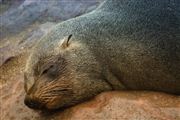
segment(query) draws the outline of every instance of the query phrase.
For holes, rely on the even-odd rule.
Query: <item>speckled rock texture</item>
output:
[[[12,0],[10,1],[14,4],[9,9],[1,14],[0,15],[0,21],[1,19],[0,26],[0,33],[1,37],[6,37],[11,33],[17,33],[32,24],[32,23],[37,21],[42,22],[50,21],[51,22],[57,22],[62,21],[79,16],[80,15],[88,12],[91,11],[97,7],[103,0],[23,0],[25,1],[19,0]],[[9,34],[4,34],[4,32],[8,33]]]

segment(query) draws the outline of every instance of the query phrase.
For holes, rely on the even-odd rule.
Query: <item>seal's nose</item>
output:
[[[30,108],[35,109],[40,109],[41,105],[41,103],[36,100],[31,99],[29,98],[25,98],[24,103],[24,104]]]

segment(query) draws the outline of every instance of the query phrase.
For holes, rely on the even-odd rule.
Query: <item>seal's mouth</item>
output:
[[[26,95],[25,100],[24,98],[24,103],[27,107],[32,109],[34,110],[47,111],[51,111],[59,109],[58,101],[60,100],[60,96],[53,96],[47,97],[50,99],[44,99],[40,98],[42,99],[29,95]]]
[[[36,100],[31,99],[30,100],[27,96],[24,101],[24,104],[30,108],[33,109],[37,110],[44,109],[45,109],[45,105],[40,102]]]
[[[68,107],[63,107],[52,109],[47,108],[46,105],[41,103],[37,101],[26,98],[25,97],[24,103],[26,106],[36,111],[42,112],[43,113],[48,114],[54,112],[52,113],[56,112],[63,111]]]
[[[66,101],[70,99],[73,94],[73,90],[66,84],[62,84],[60,85],[55,82],[52,82],[45,85],[37,84],[34,86],[27,92],[24,100],[24,104],[28,107],[35,110],[41,110],[41,111],[45,109],[49,110],[53,110],[58,109],[63,106],[66,105]],[[52,83],[54,84],[51,84]]]

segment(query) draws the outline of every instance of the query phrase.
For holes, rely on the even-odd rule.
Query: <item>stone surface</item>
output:
[[[146,92],[107,92],[109,93],[105,93],[101,94],[94,99],[86,103],[84,103],[78,106],[76,106],[66,111],[59,117],[64,116],[60,119],[65,120],[96,120],[176,120],[180,119],[180,98],[160,93]]]
[[[0,23],[0,33],[1,37],[5,37],[9,36],[10,33],[17,33],[33,23],[33,22],[37,21],[44,22],[48,21],[52,22],[63,21],[68,19],[73,18],[93,10],[94,9],[100,4],[100,1],[102,2],[103,0],[24,0],[22,3],[22,0],[18,0],[17,2],[19,1],[21,4],[15,7],[11,7],[11,8],[4,12],[1,12],[0,17],[1,22]],[[15,6],[14,4],[11,6]],[[1,7],[3,5],[2,3]],[[5,33],[6,31],[6,35]]]
[[[51,30],[56,23],[48,22],[47,22],[43,24],[37,23],[33,24],[23,31],[18,34],[17,34],[13,36],[9,36],[5,37],[1,42],[0,40],[0,66],[7,61],[12,58],[18,56],[18,55],[29,51],[34,45],[36,43],[45,35],[47,34],[47,32]]]

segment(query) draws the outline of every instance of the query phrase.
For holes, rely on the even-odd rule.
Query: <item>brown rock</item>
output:
[[[90,101],[74,107],[67,110],[63,113],[59,115],[59,119],[62,120],[179,120],[180,118],[180,98],[176,96],[173,96],[162,93],[144,92],[127,92],[123,91],[125,92],[111,92],[103,93],[98,96],[94,99]]]

